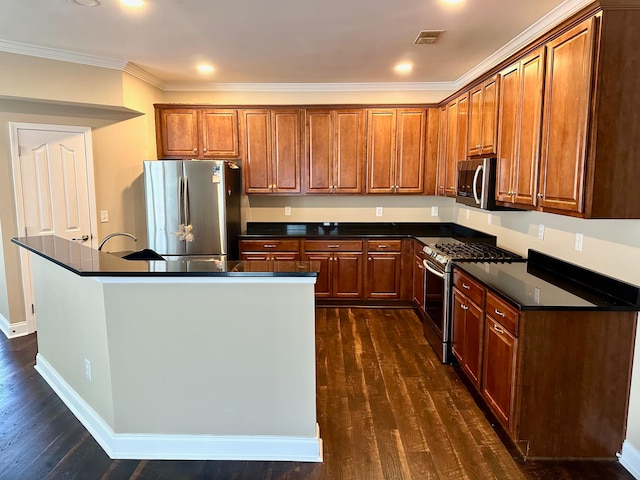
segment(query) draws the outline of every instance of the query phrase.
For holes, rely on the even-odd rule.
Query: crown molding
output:
[[[163,81],[146,70],[134,63],[128,62],[124,68],[124,72],[145,82],[161,90],[166,91],[167,84]]]
[[[233,92],[380,92],[391,91],[395,92],[402,91],[449,91],[455,88],[454,82],[362,82],[360,83],[234,83],[182,84],[176,83],[167,85],[164,91],[210,91]]]
[[[510,57],[516,53],[525,46],[560,23],[587,6],[593,3],[593,0],[566,0],[539,20],[491,55],[453,82],[455,86],[454,90],[458,90],[484,74],[484,73]]]
[[[121,70],[125,68],[127,62],[125,61],[74,52],[63,50],[15,42],[0,40],[0,51],[43,58],[99,67]]]

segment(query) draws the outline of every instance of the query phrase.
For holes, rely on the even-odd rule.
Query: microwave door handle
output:
[[[424,266],[428,271],[441,278],[445,278],[445,274],[438,271],[431,267],[426,260],[423,260],[423,264]]]
[[[474,195],[475,202],[479,205],[481,204],[481,200],[479,197],[477,190],[477,183],[478,177],[480,173],[483,169],[483,165],[479,165],[476,169],[473,180],[472,185],[473,197]]]

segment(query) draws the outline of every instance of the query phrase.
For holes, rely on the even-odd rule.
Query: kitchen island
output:
[[[14,238],[12,242],[31,252],[38,327],[38,353],[35,367],[111,458],[322,461],[322,445],[316,420],[314,284],[319,266],[314,262],[232,262],[216,257],[176,259],[165,261],[130,261],[53,236]]]

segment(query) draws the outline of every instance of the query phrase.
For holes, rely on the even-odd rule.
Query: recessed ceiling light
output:
[[[464,0],[440,0],[442,3],[447,4],[459,4],[464,3]]]
[[[398,63],[394,68],[394,70],[398,73],[408,73],[412,71],[413,66],[414,65],[408,62]]]
[[[197,66],[198,71],[205,74],[208,73],[212,73],[214,69],[213,66],[204,64],[202,64]]]
[[[142,7],[144,3],[144,0],[120,0],[121,4],[128,7]]]
[[[90,7],[95,7],[100,5],[100,2],[97,0],[70,0],[70,4],[71,3],[77,6]]]

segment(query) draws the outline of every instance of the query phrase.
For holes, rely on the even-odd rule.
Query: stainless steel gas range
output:
[[[492,245],[481,243],[467,243],[451,238],[440,238],[431,243],[427,244],[423,249],[425,256],[423,263],[424,267],[425,305],[424,335],[427,339],[443,363],[453,363],[453,356],[451,351],[452,299],[453,267],[454,261],[488,262],[501,262],[524,261],[521,256]]]

